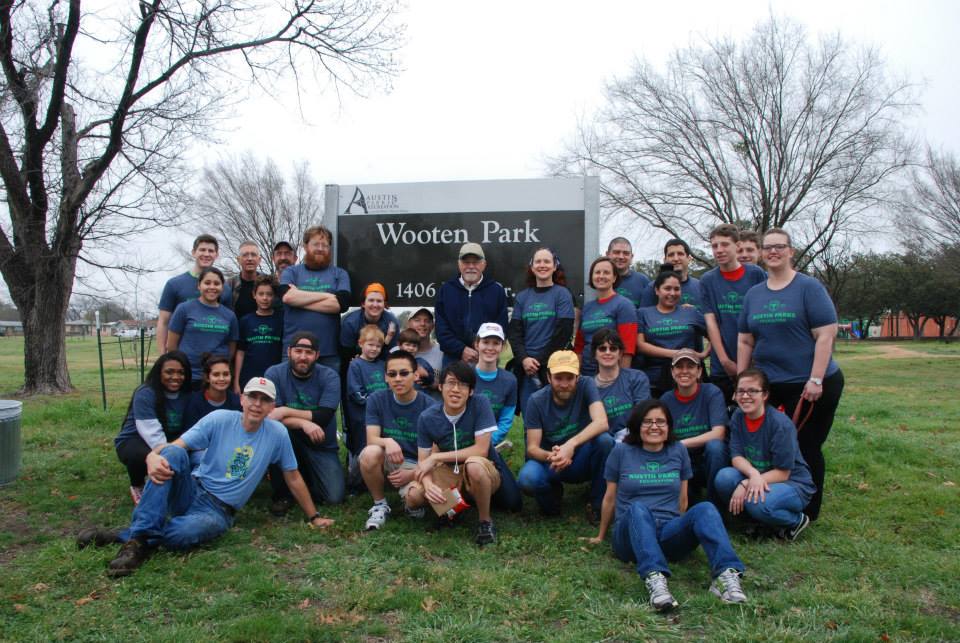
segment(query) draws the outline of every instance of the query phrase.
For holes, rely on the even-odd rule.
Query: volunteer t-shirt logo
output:
[[[251,461],[254,454],[254,449],[249,445],[247,446],[237,447],[234,451],[230,460],[227,465],[227,469],[225,475],[226,479],[241,480],[245,478],[249,470]]]
[[[646,468],[648,472],[654,473],[659,472],[660,468],[660,463],[656,462],[646,462]]]
[[[776,312],[785,306],[777,299],[773,299],[764,305],[764,309],[765,309],[771,312]]]

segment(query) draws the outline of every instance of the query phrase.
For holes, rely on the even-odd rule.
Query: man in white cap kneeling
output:
[[[141,501],[134,510],[130,526],[122,531],[93,528],[82,530],[77,537],[78,548],[90,545],[103,546],[113,542],[124,542],[118,554],[109,564],[107,575],[117,577],[129,575],[143,564],[153,549],[160,546],[173,550],[187,550],[218,537],[233,525],[235,513],[248,501],[270,464],[278,464],[293,495],[306,514],[310,527],[323,528],[334,522],[320,516],[297,469],[297,464],[286,428],[268,417],[275,405],[276,389],[272,380],[260,377],[251,379],[245,386],[241,400],[242,412],[219,409],[207,415],[174,442],[157,446],[146,458],[148,478]],[[205,451],[198,467],[191,472],[189,451]]]

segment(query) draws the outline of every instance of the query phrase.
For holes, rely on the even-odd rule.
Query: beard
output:
[[[320,270],[329,267],[331,263],[332,253],[326,252],[328,253],[314,253],[305,255],[304,262],[308,269],[315,270]]]

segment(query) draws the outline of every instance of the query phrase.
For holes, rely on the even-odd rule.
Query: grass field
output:
[[[0,639],[12,641],[85,640],[215,640],[616,641],[698,639],[740,641],[819,640],[960,640],[960,387],[960,345],[840,345],[836,354],[848,381],[838,418],[827,445],[828,474],[823,515],[795,544],[751,540],[734,529],[731,539],[748,568],[743,584],[751,601],[745,606],[721,605],[707,590],[709,574],[702,551],[673,566],[672,588],[682,608],[666,618],[648,610],[643,582],[631,567],[614,560],[608,544],[593,548],[579,539],[595,533],[584,520],[579,488],[567,494],[564,518],[542,521],[529,501],[520,515],[496,515],[500,543],[480,551],[472,543],[475,516],[457,529],[427,534],[422,523],[395,516],[381,533],[362,534],[369,497],[350,498],[344,506],[321,509],[338,523],[323,533],[307,531],[296,511],[281,521],[268,516],[269,490],[263,484],[230,531],[215,544],[186,555],[159,552],[134,576],[114,582],[103,573],[116,548],[76,551],[73,536],[81,526],[126,524],[131,510],[124,474],[111,445],[139,372],[121,369],[116,343],[106,350],[108,410],[101,410],[95,341],[69,340],[70,367],[77,394],[24,401],[23,466],[18,482],[0,489]],[[22,341],[0,337],[0,392],[9,397],[22,378]],[[516,472],[523,455],[515,448],[510,461]],[[515,424],[511,440],[520,445],[520,425]]]

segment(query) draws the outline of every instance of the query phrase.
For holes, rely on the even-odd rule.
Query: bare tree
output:
[[[914,109],[913,88],[906,82],[888,80],[881,55],[874,49],[854,49],[838,35],[812,40],[797,23],[773,17],[757,26],[743,43],[721,38],[674,52],[663,74],[640,61],[630,76],[608,84],[607,103],[593,122],[581,123],[576,139],[554,164],[555,173],[598,173],[602,181],[602,206],[609,210],[632,212],[644,223],[689,241],[706,240],[709,230],[719,223],[747,224],[757,230],[788,226],[799,244],[802,267],[830,245],[836,236],[865,226],[864,211],[886,199],[888,178],[905,166],[912,147],[899,130],[903,117]],[[695,257],[711,265],[712,258],[699,251]]]
[[[911,187],[902,205],[902,210],[917,217],[919,224],[907,232],[939,246],[947,246],[960,244],[960,162],[955,155],[948,152],[938,152],[928,146],[926,150],[925,163],[913,173]]]
[[[81,0],[0,0],[0,177],[10,219],[0,222],[0,271],[25,322],[24,394],[64,392],[71,389],[65,354],[64,324],[78,261],[91,261],[89,251],[111,245],[123,249],[124,240],[149,228],[172,224],[163,213],[183,182],[182,154],[194,144],[211,138],[241,79],[263,87],[289,72],[299,80],[303,74],[355,89],[371,79],[387,78],[396,67],[392,57],[400,30],[392,24],[395,9],[365,0],[288,0],[271,5],[238,0],[146,0],[116,4],[107,16],[81,10]]]
[[[202,186],[192,202],[192,211],[196,217],[194,225],[196,233],[207,232],[215,235],[222,244],[223,254],[235,262],[234,252],[245,239],[257,243],[262,256],[269,259],[274,244],[282,240],[297,246],[305,229],[321,222],[323,211],[322,189],[312,176],[307,162],[293,164],[289,182],[285,179],[281,171],[271,159],[259,161],[251,151],[240,156],[223,159],[204,170]],[[268,260],[265,267],[272,271],[272,265]]]

